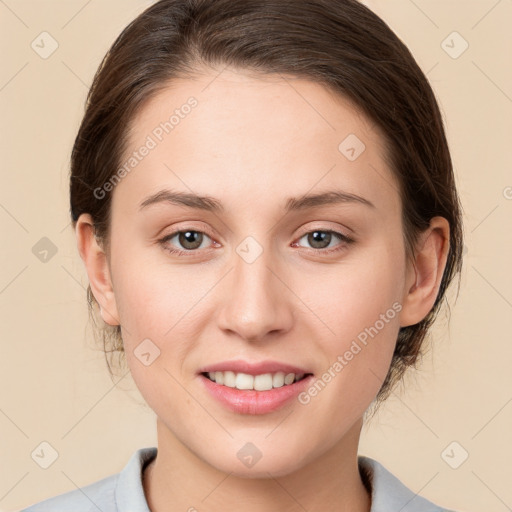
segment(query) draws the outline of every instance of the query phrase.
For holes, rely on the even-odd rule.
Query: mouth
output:
[[[241,372],[225,371],[216,371],[214,372],[202,372],[201,375],[213,382],[219,385],[240,390],[244,390],[267,391],[288,386],[300,381],[313,374],[309,373],[286,373],[282,372],[268,373],[253,375]]]
[[[294,398],[310,384],[314,377],[312,373],[303,368],[276,362],[249,363],[242,361],[230,361],[203,368],[197,373],[210,396],[223,406],[233,412],[241,414],[266,414],[277,410],[292,402]]]

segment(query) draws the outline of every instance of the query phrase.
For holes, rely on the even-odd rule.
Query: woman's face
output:
[[[349,103],[317,84],[299,79],[251,75],[227,69],[220,74],[211,72],[193,80],[178,80],[151,100],[134,120],[128,141],[121,182],[114,187],[112,203],[110,268],[115,300],[108,306],[121,325],[127,360],[137,386],[158,417],[161,435],[175,437],[201,459],[226,472],[249,476],[286,474],[345,444],[356,448],[362,415],[375,397],[388,370],[400,325],[402,302],[410,282],[405,257],[398,185],[384,160],[383,141],[367,118],[353,110]],[[168,200],[171,194],[187,195],[188,203]],[[287,382],[304,374],[304,379],[283,387],[283,376]],[[205,200],[191,199],[193,195],[209,197]],[[208,370],[218,382],[209,380]]]

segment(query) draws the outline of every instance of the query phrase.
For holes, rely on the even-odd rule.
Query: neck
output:
[[[340,512],[370,512],[371,498],[362,481],[357,464],[357,450],[362,421],[358,422],[337,445],[311,462],[288,474],[277,477],[271,475],[267,478],[244,478],[224,473],[198,457],[179,441],[158,419],[157,423],[158,449],[157,457],[146,469],[144,475],[144,490],[151,512],[197,511],[204,509],[214,512],[236,509],[243,505],[244,512],[261,512],[271,510],[292,512],[336,510]]]

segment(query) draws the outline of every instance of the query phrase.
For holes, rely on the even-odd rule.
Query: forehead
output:
[[[251,200],[284,206],[285,200],[311,191],[335,188],[366,197],[380,208],[397,208],[398,186],[385,161],[384,139],[371,121],[344,98],[321,85],[304,79],[282,75],[264,75],[229,69],[200,73],[192,79],[176,79],[146,103],[131,123],[122,165],[131,161],[134,167],[126,166],[129,172],[114,190],[114,201],[137,208],[142,198],[165,187],[214,197],[246,207]],[[151,147],[135,160],[133,155],[145,146]]]

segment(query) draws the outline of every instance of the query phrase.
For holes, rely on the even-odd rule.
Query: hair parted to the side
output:
[[[437,298],[431,312],[418,324],[401,328],[389,372],[377,396],[378,403],[386,398],[407,369],[418,361],[425,337],[436,317],[451,281],[461,271],[463,242],[462,214],[441,114],[434,94],[426,77],[407,48],[382,19],[356,0],[160,0],[143,12],[123,30],[102,61],[88,95],[85,113],[71,155],[70,200],[73,228],[81,214],[88,213],[93,217],[97,237],[109,254],[111,192],[99,199],[93,191],[104,186],[118,170],[125,148],[128,126],[145,103],[174,79],[193,77],[199,69],[229,66],[262,74],[284,74],[320,83],[351,102],[377,126],[385,138],[388,162],[399,184],[406,253],[411,258],[418,235],[427,228],[432,217],[441,216],[448,220],[450,227],[450,245],[447,262]],[[89,285],[88,292],[89,311],[104,345],[105,355],[123,352],[120,326],[96,325],[97,304]],[[112,369],[107,357],[110,374]]]

